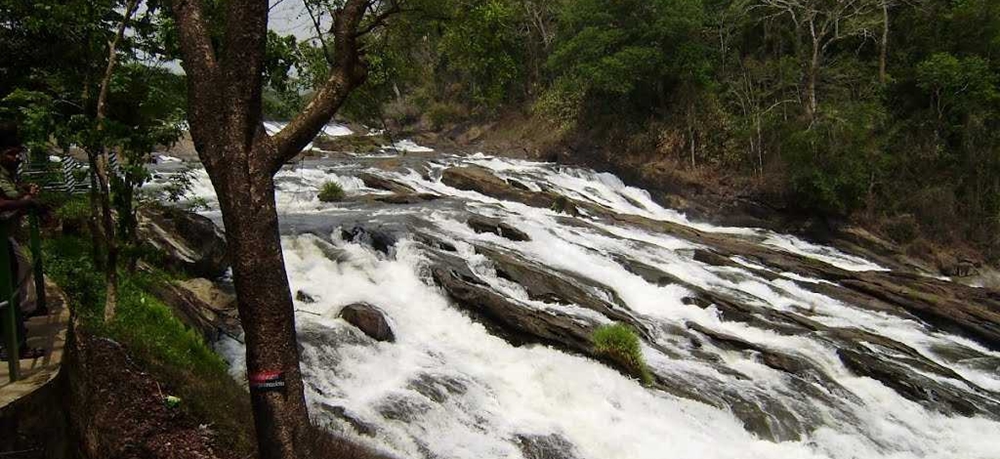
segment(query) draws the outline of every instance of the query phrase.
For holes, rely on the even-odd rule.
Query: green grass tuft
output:
[[[323,184],[318,195],[318,199],[322,202],[330,203],[331,202],[338,202],[344,199],[345,193],[342,187],[336,182],[329,181]]]
[[[613,362],[629,374],[637,378],[644,384],[648,385],[652,383],[652,377],[645,362],[640,345],[640,339],[633,329],[625,324],[617,323],[599,327],[593,334],[594,348],[597,354]]]

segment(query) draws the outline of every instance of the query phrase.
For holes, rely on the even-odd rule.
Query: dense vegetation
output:
[[[557,0],[408,0],[365,44],[368,78],[343,109],[340,115],[373,126],[391,125],[442,129],[470,119],[487,120],[518,112],[550,127],[562,139],[584,139],[622,154],[650,155],[680,171],[736,178],[731,182],[766,196],[779,196],[784,207],[813,214],[865,219],[901,244],[925,238],[948,244],[970,242],[993,258],[1000,255],[1000,110],[1000,18],[1000,4],[987,0]],[[113,73],[106,120],[96,123],[94,111],[108,50],[127,2],[76,1],[53,4],[7,0],[0,2],[1,112],[23,119],[32,147],[107,145],[140,164],[157,143],[169,143],[178,135],[185,95],[183,79],[163,65],[178,56],[175,27],[155,1],[134,13],[119,49],[119,70]],[[328,76],[334,43],[270,33],[265,70],[265,113],[272,118],[290,118]],[[119,211],[131,216],[129,191],[144,182],[143,170],[137,169],[116,183]],[[322,28],[331,21],[329,2],[306,1],[307,12]]]
[[[995,258],[1000,244],[1000,36],[1000,3],[988,0],[558,0],[453,0],[411,3],[370,48],[373,74],[365,88],[354,96],[346,113],[358,119],[438,129],[472,118],[489,119],[514,111],[554,125],[564,139],[585,137],[628,154],[652,155],[680,170],[723,173],[764,194],[778,195],[790,209],[818,215],[864,218],[902,244],[922,237],[947,244],[969,241]],[[307,70],[315,45],[305,42],[289,61]],[[291,86],[286,79],[270,87],[273,95]],[[299,105],[302,100],[287,96],[271,98]],[[309,81],[300,81],[299,89],[308,94]]]
[[[251,417],[245,390],[228,375],[228,367],[204,339],[175,316],[172,309],[154,295],[159,285],[186,277],[183,273],[162,271],[148,264],[139,272],[120,271],[121,285],[118,313],[112,323],[102,321],[106,285],[100,271],[94,265],[88,239],[75,235],[50,234],[44,241],[47,274],[63,289],[71,301],[78,327],[94,335],[109,338],[125,346],[131,356],[163,383],[164,394],[175,396],[184,407],[198,418],[210,424],[224,445],[245,456],[253,450],[252,433],[245,423]],[[81,214],[61,215],[63,222],[70,222]],[[147,252],[143,258],[156,259],[156,253]],[[72,199],[66,205],[77,205]]]

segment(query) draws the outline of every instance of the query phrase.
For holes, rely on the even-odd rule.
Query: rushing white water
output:
[[[368,169],[363,163],[284,170],[279,174],[277,198],[285,229],[283,243],[291,287],[309,294],[316,303],[296,302],[308,398],[314,416],[331,428],[403,458],[526,458],[518,444],[526,438],[557,438],[558,457],[603,458],[1000,458],[1000,423],[985,417],[946,416],[909,400],[874,379],[856,376],[841,363],[834,343],[820,334],[784,334],[748,323],[725,320],[719,308],[685,304],[693,288],[725,293],[761,310],[803,315],[823,326],[862,331],[904,344],[936,364],[948,367],[969,382],[921,373],[941,383],[969,390],[972,383],[991,400],[998,401],[1000,354],[962,337],[931,330],[916,319],[848,304],[806,288],[833,283],[797,273],[779,272],[734,256],[735,267],[718,267],[696,261],[691,254],[697,243],[632,227],[583,218],[584,225],[569,224],[563,214],[452,188],[435,179],[446,166],[478,165],[534,191],[547,190],[627,214],[682,224],[702,231],[729,235],[852,271],[884,271],[877,263],[789,236],[756,229],[718,227],[689,221],[684,215],[657,205],[645,191],[626,186],[614,176],[580,169],[477,155],[438,158],[425,174],[421,163],[402,173]],[[763,412],[803,427],[796,439],[773,443],[750,431],[736,406],[710,404],[648,388],[595,360],[542,345],[512,346],[456,307],[427,274],[432,260],[416,231],[451,243],[483,284],[526,307],[555,312],[577,320],[610,323],[602,314],[577,306],[531,300],[522,286],[498,276],[490,260],[475,247],[499,248],[535,264],[588,279],[612,289],[651,334],[642,349],[652,371],[688,391],[747,401]],[[733,350],[708,344],[693,346],[675,331],[693,324],[767,348],[817,367],[836,385],[807,384],[762,363],[758,352]],[[430,204],[392,207],[354,198],[382,192],[369,189],[355,176],[362,170],[392,178],[417,190],[449,197]],[[376,343],[336,316],[343,306],[357,302],[374,304],[386,314],[397,338],[394,343]],[[408,230],[389,255],[342,239],[340,230],[360,222],[371,227],[401,225]],[[528,234],[530,241],[514,242],[491,233],[478,234],[464,223],[470,214],[497,218]],[[619,261],[624,258],[658,269],[691,285],[654,285],[625,269]],[[327,205],[315,199],[316,190],[326,181],[336,181],[348,192],[348,202]],[[231,361],[236,375],[242,368],[242,347],[230,339],[218,347]],[[974,351],[980,358],[955,362],[940,357],[936,349],[957,347]],[[206,174],[198,172],[194,194],[215,202]],[[373,436],[358,434],[336,410],[375,431]],[[866,343],[873,353],[886,352],[876,344]]]

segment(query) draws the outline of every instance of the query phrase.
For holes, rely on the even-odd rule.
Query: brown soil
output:
[[[175,407],[168,406],[166,398],[170,393],[149,374],[144,372],[130,359],[122,346],[108,339],[98,338],[78,330],[69,357],[71,397],[69,410],[71,427],[79,441],[78,447],[85,457],[153,459],[151,458],[219,458],[224,459],[237,458],[234,452],[220,446],[210,426],[202,425],[180,405]]]

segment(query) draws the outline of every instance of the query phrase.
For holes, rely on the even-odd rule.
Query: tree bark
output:
[[[281,248],[273,182],[270,173],[253,173],[248,161],[239,161],[240,165],[210,172],[218,189],[229,251],[232,255],[234,282],[238,299],[239,314],[245,333],[247,374],[252,380],[255,375],[274,373],[281,374],[286,386],[278,391],[251,390],[251,398],[261,458],[280,458],[309,457],[302,449],[309,424],[299,364],[299,352],[296,340],[294,310]],[[248,158],[274,154],[273,144],[261,133],[250,147]],[[242,149],[236,138],[232,138],[234,149]],[[214,154],[210,149],[201,154]]]

